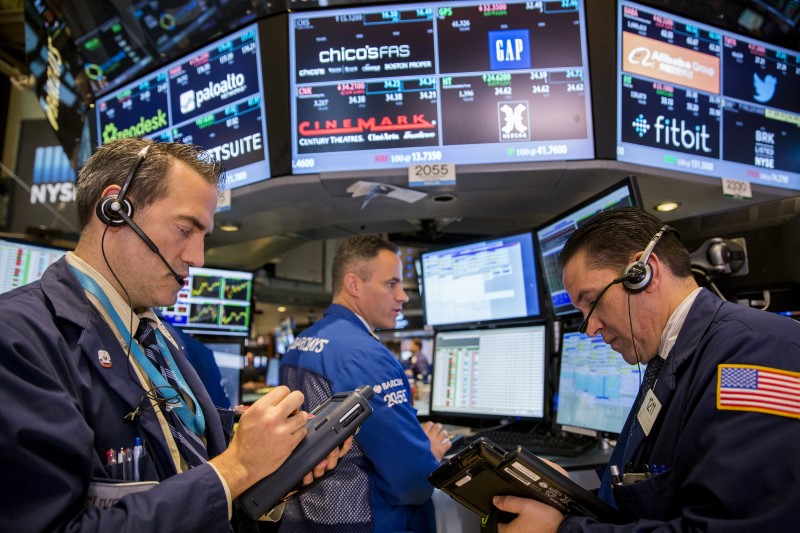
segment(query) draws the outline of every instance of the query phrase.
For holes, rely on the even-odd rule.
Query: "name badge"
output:
[[[637,419],[641,425],[646,436],[648,436],[659,413],[662,405],[651,389],[647,393],[640,409],[637,415]]]

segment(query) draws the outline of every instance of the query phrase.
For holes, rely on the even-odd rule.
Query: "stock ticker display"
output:
[[[619,23],[618,159],[626,162],[800,190],[800,54],[629,2],[622,2]]]
[[[168,308],[162,308],[162,314],[170,323],[191,333],[212,336],[247,336],[250,329],[253,273],[192,267],[187,282],[179,293],[176,304]]]
[[[289,35],[293,173],[408,167],[414,163],[456,162],[466,164],[594,158],[583,1],[575,0],[493,3],[449,3],[433,2],[395,6],[378,6],[291,14]]]
[[[99,143],[104,144],[120,138],[139,136],[159,141],[176,141],[200,145],[222,162],[226,170],[226,183],[229,188],[241,187],[270,177],[263,87],[257,25],[252,25],[210,45],[100,99],[96,102]]]

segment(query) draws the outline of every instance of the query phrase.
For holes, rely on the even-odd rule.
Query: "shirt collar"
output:
[[[362,322],[367,330],[373,338],[378,339],[378,338],[374,331],[365,319],[365,318],[360,315],[354,311],[353,312],[358,319]]]
[[[658,355],[665,360],[672,349],[683,326],[690,309],[701,289],[698,287],[689,294],[677,307],[670,317],[661,336]]]

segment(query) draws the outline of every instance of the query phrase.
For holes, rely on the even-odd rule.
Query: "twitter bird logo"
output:
[[[759,77],[757,73],[753,74],[755,94],[753,98],[760,103],[766,103],[773,98],[775,91],[777,82],[777,78],[769,74],[765,76],[763,80]]]

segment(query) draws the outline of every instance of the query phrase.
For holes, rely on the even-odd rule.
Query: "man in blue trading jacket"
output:
[[[364,385],[371,385],[375,392],[372,402],[374,412],[357,433],[352,451],[341,462],[334,477],[324,481],[287,505],[281,525],[281,532],[330,532],[353,533],[363,532],[430,531],[434,529],[432,489],[426,478],[438,465],[450,443],[440,425],[427,424],[421,428],[411,403],[410,386],[400,363],[374,336],[373,329],[393,329],[397,317],[408,298],[402,287],[402,265],[396,246],[376,236],[352,236],[341,245],[334,259],[332,268],[333,302],[322,318],[298,337],[281,360],[281,383],[304,392],[307,408],[312,408],[334,393],[353,390]]]
[[[584,328],[591,337],[600,334],[629,364],[646,363],[658,372],[646,372],[641,391],[602,477],[600,497],[621,511],[623,525],[600,524],[579,516],[563,517],[557,510],[538,502],[509,496],[494,498],[497,508],[521,515],[499,532],[648,530],[695,531],[792,531],[800,521],[800,455],[797,451],[800,429],[800,324],[790,319],[730,303],[697,286],[691,274],[689,256],[673,230],[651,215],[634,207],[602,212],[577,230],[562,249],[563,283],[574,305],[585,314]],[[612,486],[610,466],[615,464],[621,471],[629,464],[646,478],[634,485],[632,476]]]
[[[194,531],[229,531],[233,498],[280,466],[305,435],[306,413],[293,414],[303,403],[303,394],[280,388],[254,404],[241,418],[239,428],[227,449],[220,417],[192,367],[151,308],[173,305],[190,267],[203,265],[204,241],[212,229],[220,167],[203,159],[195,146],[128,139],[100,147],[81,169],[76,192],[81,234],[77,248],[49,267],[40,280],[0,296],[0,446],[0,531]],[[334,453],[327,459],[331,467],[338,457]],[[322,476],[322,462],[313,474]]]

